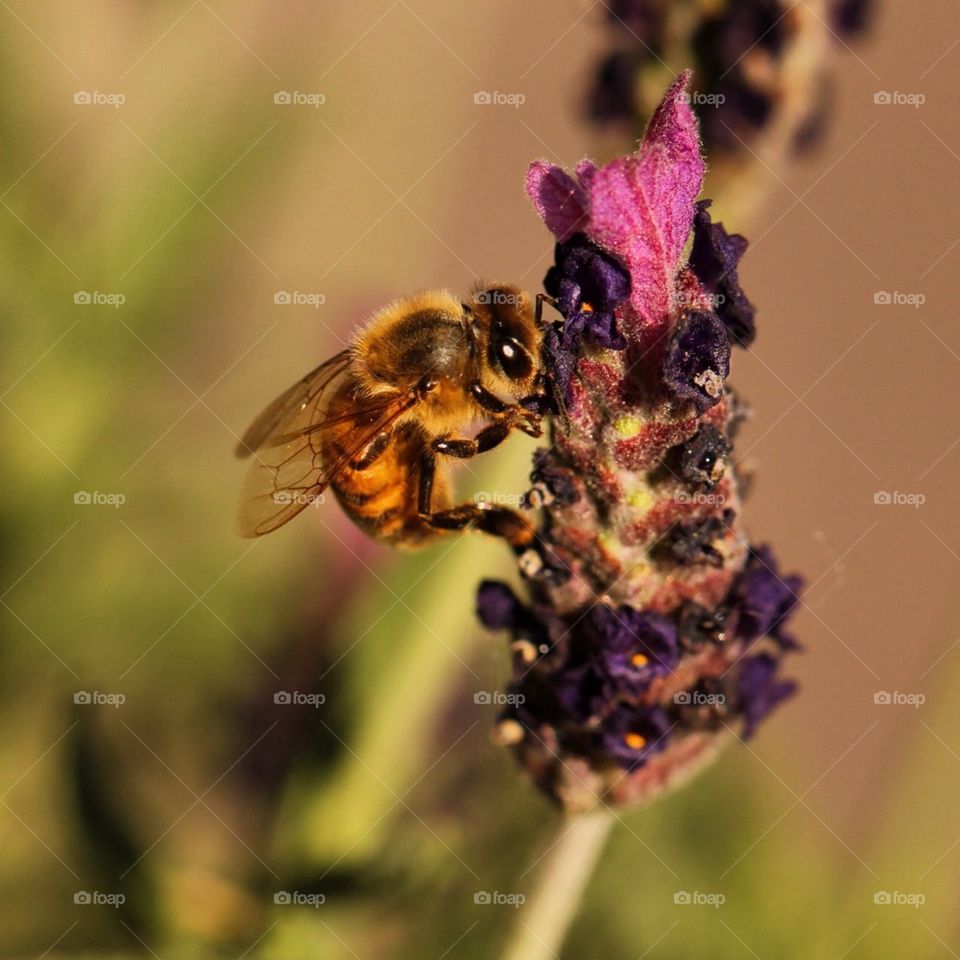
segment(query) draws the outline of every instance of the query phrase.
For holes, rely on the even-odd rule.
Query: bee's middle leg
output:
[[[433,449],[424,451],[420,463],[418,502],[419,512],[422,520],[434,529],[454,531],[470,528],[504,539],[518,553],[529,547],[535,540],[534,528],[527,519],[517,512],[509,508],[475,503],[468,503],[435,512],[431,508],[433,481],[436,465],[436,457]],[[449,442],[466,443],[476,442],[465,440]],[[455,457],[465,455],[452,453]]]

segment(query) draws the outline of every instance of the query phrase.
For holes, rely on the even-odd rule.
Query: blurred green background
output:
[[[537,155],[570,165],[591,149],[591,131],[577,119],[577,101],[604,37],[598,8],[585,3],[444,5],[437,0],[350,3],[92,2],[81,4],[0,2],[0,211],[3,283],[4,552],[0,794],[0,948],[7,957],[487,958],[496,955],[524,910],[473,903],[479,890],[528,894],[561,820],[488,737],[496,708],[474,698],[502,688],[508,667],[501,639],[483,635],[472,617],[478,579],[510,571],[506,550],[479,537],[452,538],[420,554],[393,554],[364,540],[330,503],[259,543],[236,539],[231,521],[242,468],[230,455],[237,435],[261,406],[344,342],[373,306],[412,289],[444,285],[460,292],[479,275],[537,287],[552,250],[521,191],[524,168]],[[752,224],[727,223],[756,240],[744,268],[745,288],[761,307],[758,348],[735,358],[734,381],[756,406],[739,454],[762,469],[748,509],[748,526],[812,582],[797,628],[810,648],[795,669],[806,691],[761,733],[665,802],[620,817],[562,955],[618,958],[957,956],[960,856],[960,754],[955,605],[960,530],[953,501],[960,337],[953,307],[960,122],[949,92],[960,77],[957,7],[937,0],[923,17],[888,9],[868,43],[838,58],[834,123],[820,151],[789,170],[757,169],[756,193],[767,199]],[[522,490],[531,446],[521,438],[461,473],[463,492]],[[876,89],[926,92],[923,111],[875,107]],[[922,511],[878,508],[871,496],[884,488],[925,494]],[[923,311],[874,305],[876,290],[923,291]],[[924,694],[921,709],[874,704],[880,689]],[[722,908],[674,904],[677,891],[723,893]],[[475,92],[523,93],[521,108],[475,105]],[[881,891],[924,895],[922,907],[875,904]],[[323,705],[275,703],[279,691],[323,696]],[[323,104],[274,103],[277,92],[324,96]]]

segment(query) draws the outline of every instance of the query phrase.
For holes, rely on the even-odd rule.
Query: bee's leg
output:
[[[431,514],[432,493],[436,464],[436,458],[433,452],[427,448],[421,455],[419,469],[418,508],[420,515],[425,517]]]
[[[515,427],[522,429],[517,423],[510,420],[500,420],[480,430],[474,438],[438,437],[431,442],[431,449],[436,453],[461,459],[468,459],[492,449],[502,443],[510,434]],[[539,431],[536,436],[540,435]]]
[[[519,554],[533,545],[535,540],[535,530],[526,518],[511,508],[468,503],[453,508],[435,513],[424,515],[423,520],[436,529],[453,531],[471,528],[504,539]]]
[[[535,535],[533,527],[522,515],[508,508],[475,503],[469,503],[436,512],[431,511],[432,489],[437,457],[432,450],[424,450],[420,460],[418,506],[421,519],[431,527],[438,530],[458,531],[469,527],[505,539],[518,554],[534,543]]]
[[[497,423],[508,423],[510,429],[516,428],[533,437],[539,437],[542,433],[539,422],[541,414],[537,411],[528,409],[522,405],[514,405],[506,404],[483,386],[477,379],[470,383],[468,388],[471,394],[481,408],[499,418]]]

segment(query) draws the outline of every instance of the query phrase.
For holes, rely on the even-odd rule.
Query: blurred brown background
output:
[[[537,156],[572,166],[596,140],[577,114],[588,71],[604,41],[597,8],[584,3],[297,2],[25,4],[3,2],[3,249],[7,442],[3,790],[0,830],[7,955],[238,944],[279,956],[440,956],[487,956],[514,917],[473,918],[466,900],[443,901],[446,872],[475,891],[497,879],[470,867],[489,843],[512,887],[546,847],[551,813],[486,737],[494,712],[474,707],[471,692],[504,682],[504,651],[471,623],[474,584],[509,567],[498,545],[469,541],[406,559],[366,543],[330,504],[251,548],[230,531],[241,468],[229,458],[236,435],[263,404],[343,342],[371,307],[416,287],[464,289],[479,275],[538,287],[553,247],[521,190],[525,168]],[[755,408],[737,454],[756,468],[747,528],[811,583],[796,625],[808,651],[793,664],[804,690],[747,748],[733,746],[706,777],[620,831],[568,947],[585,951],[602,935],[607,956],[684,956],[706,943],[715,956],[784,955],[806,929],[801,956],[948,956],[960,947],[955,892],[960,875],[959,520],[953,495],[960,456],[960,332],[952,295],[958,266],[960,10],[949,0],[884,5],[869,37],[835,57],[832,120],[820,148],[785,168],[756,170],[757,211],[751,223],[726,222],[753,239],[741,276],[759,311],[756,347],[734,355],[732,382]],[[342,886],[343,912],[271,919],[271,892],[307,873],[322,891],[327,870]],[[704,890],[741,882],[741,912],[672,923],[670,891],[699,882]],[[463,471],[464,492],[521,486],[527,450],[519,440],[495,462]],[[122,917],[71,901],[76,890],[115,890],[119,875],[143,884]],[[289,721],[271,694],[295,686],[326,691],[328,711]],[[927,911],[872,914],[871,890],[923,891]],[[124,693],[123,708],[84,712],[71,701],[85,689]],[[77,490],[124,494],[122,508],[74,505]],[[474,104],[478,90],[523,94],[521,107]],[[925,695],[923,707],[875,704],[878,691]],[[922,106],[874,103],[878,90],[924,95]],[[122,293],[123,306],[74,303],[77,292]],[[122,105],[74,103],[78,90],[126,97]],[[273,103],[277,91],[324,96],[322,105]],[[882,491],[924,497],[920,507],[874,502]],[[274,302],[282,291],[324,298],[320,306]],[[877,303],[883,293],[923,298],[922,306]],[[852,907],[830,901],[829,890],[858,891]],[[397,909],[397,877],[415,893]],[[394,860],[420,863],[412,881]]]

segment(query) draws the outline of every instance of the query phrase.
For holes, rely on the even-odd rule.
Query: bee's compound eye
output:
[[[501,367],[506,375],[512,379],[521,379],[529,376],[532,370],[531,361],[526,351],[518,341],[511,337],[505,337],[497,341],[497,358]]]

